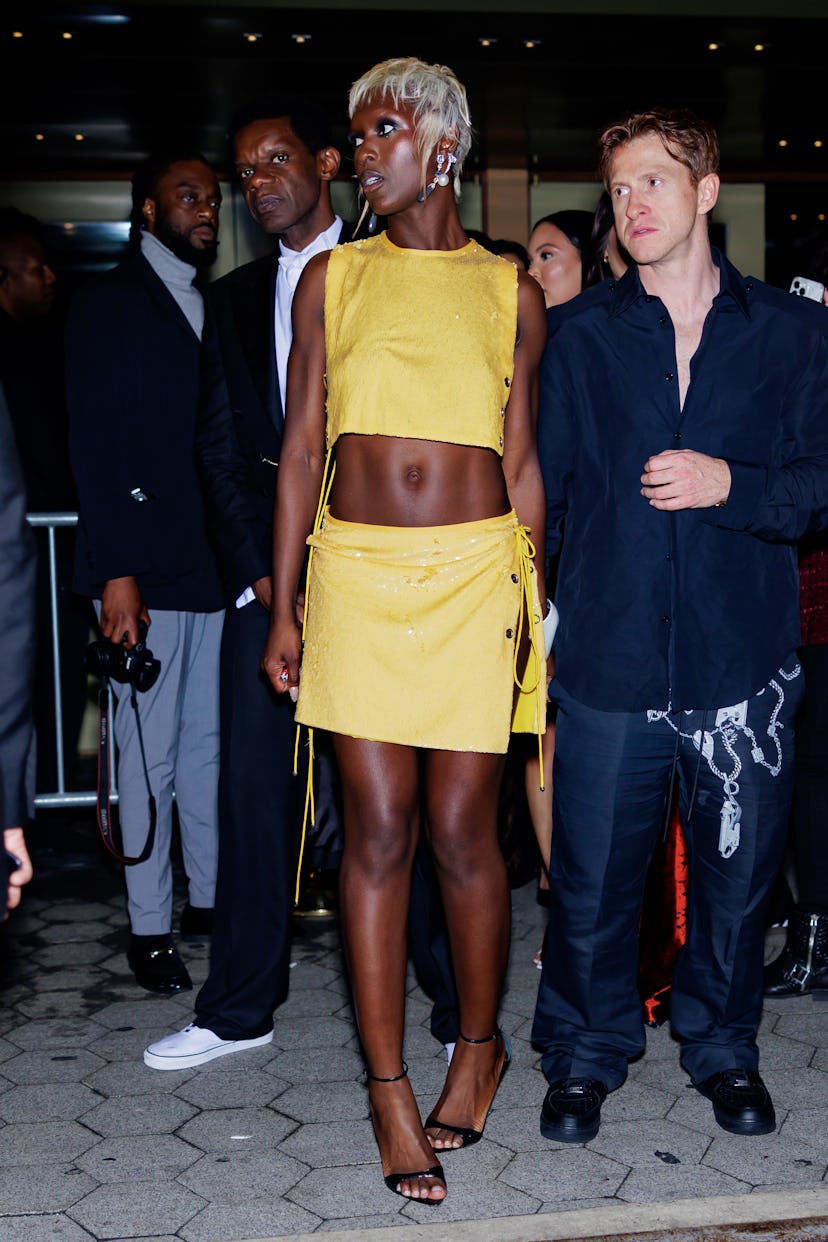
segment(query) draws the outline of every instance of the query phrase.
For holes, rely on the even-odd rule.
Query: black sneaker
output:
[[[596,1136],[599,1130],[601,1106],[607,1094],[607,1088],[603,1082],[595,1079],[573,1079],[559,1079],[550,1084],[543,1104],[540,1122],[540,1130],[543,1137],[560,1142],[579,1143],[587,1142]]]
[[[715,1120],[722,1128],[731,1133],[742,1135],[764,1135],[774,1132],[776,1125],[775,1112],[770,1096],[758,1072],[749,1070],[733,1069],[717,1072],[705,1080],[694,1084],[697,1090],[712,1102]]]

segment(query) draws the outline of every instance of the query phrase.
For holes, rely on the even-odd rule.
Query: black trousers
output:
[[[677,774],[690,877],[687,936],[673,976],[670,1024],[681,1045],[681,1064],[696,1083],[725,1068],[755,1069],[758,1063],[757,1034],[763,995],[764,914],[784,848],[793,782],[793,722],[802,697],[803,679],[794,657],[765,689],[742,704],[716,712],[632,713],[598,711],[575,701],[554,681],[551,690],[558,704],[554,768],[550,919],[533,1029],[547,1079],[594,1077],[613,1090],[625,1080],[628,1060],[643,1051],[647,1037],[637,987],[638,923],[649,859],[662,826],[673,775]]]
[[[259,665],[268,630],[268,613],[255,601],[240,609],[228,607],[222,639],[220,675],[220,747],[218,876],[209,974],[196,999],[196,1022],[224,1039],[255,1038],[272,1030],[274,1010],[288,994],[292,916],[304,783],[293,775],[294,715],[290,697],[276,695]]]

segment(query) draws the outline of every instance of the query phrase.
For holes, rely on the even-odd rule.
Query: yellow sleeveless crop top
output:
[[[400,249],[384,234],[334,247],[329,256],[325,292],[325,331],[327,362],[327,441],[330,448],[341,434],[377,434],[492,448],[502,456],[504,416],[512,378],[517,326],[517,271],[510,262],[490,253],[473,241],[456,252]]]

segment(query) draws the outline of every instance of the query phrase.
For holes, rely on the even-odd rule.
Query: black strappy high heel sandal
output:
[[[485,1125],[485,1118],[482,1130],[456,1126],[440,1120],[432,1113],[425,1122],[424,1130],[441,1129],[455,1134],[463,1140],[460,1148],[453,1148],[449,1147],[436,1149],[442,1153],[468,1147],[478,1142],[483,1136]],[[465,1043],[474,1045],[487,1043],[502,1038],[505,1056],[498,1078],[495,1094],[511,1060],[511,1045],[507,1034],[499,1028],[493,1035],[479,1039],[471,1039],[460,1033],[458,1038]],[[486,1116],[494,1099],[493,1093]]]
[[[424,1170],[416,1172],[394,1172],[387,1174],[383,1171],[383,1178],[386,1185],[392,1192],[412,1202],[436,1206],[443,1202],[443,1199],[423,1198],[405,1194],[399,1190],[400,1183],[405,1180],[413,1180],[418,1181],[428,1178],[441,1181],[445,1189],[446,1184],[443,1169],[438,1162]],[[379,1083],[395,1083],[407,1077],[408,1071],[407,1063],[403,1062],[403,1072],[396,1076],[387,1078],[375,1076],[365,1071],[367,1080]]]

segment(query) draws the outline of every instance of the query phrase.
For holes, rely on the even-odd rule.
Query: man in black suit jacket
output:
[[[27,513],[76,512],[77,498],[67,453],[67,426],[62,349],[63,324],[62,301],[57,295],[60,282],[51,268],[40,221],[13,207],[0,208],[0,376],[12,424],[25,485]],[[78,744],[87,698],[86,672],[83,659],[94,619],[88,602],[72,594],[76,533],[73,527],[58,528],[55,540],[56,602],[60,641],[60,674],[63,771],[66,786],[59,786],[53,655],[51,638],[52,596],[49,533],[43,526],[33,531],[37,557],[35,609],[36,625],[34,699],[37,761],[36,792],[50,793],[61,788],[74,788]]]
[[[134,225],[140,222],[139,247],[114,269],[88,282],[74,298],[66,321],[66,368],[71,460],[80,501],[75,590],[95,600],[102,637],[131,649],[138,640],[140,623],[152,625],[149,642],[162,667],[157,682],[137,696],[137,712],[130,710],[128,686],[115,682],[120,816],[125,853],[137,856],[148,831],[148,779],[159,810],[155,844],[148,860],[125,868],[132,936],[127,957],[140,985],[155,992],[172,992],[192,985],[171,938],[173,890],[170,856],[174,794],[190,896],[182,918],[182,936],[204,937],[210,933],[217,861],[218,707],[218,659],[223,616],[223,597],[217,566],[208,538],[194,448],[204,307],[196,272],[214,259],[221,195],[215,173],[200,156],[161,152],[150,157],[133,178]]]
[[[294,719],[289,696],[276,697],[259,666],[269,627],[274,497],[284,414],[285,375],[291,336],[290,307],[298,276],[310,257],[350,238],[350,230],[333,211],[329,187],[341,162],[325,120],[304,100],[284,98],[256,101],[236,118],[232,131],[236,169],[250,214],[268,236],[279,239],[277,251],[243,266],[212,284],[208,294],[197,446],[211,529],[227,590],[227,612],[221,652],[221,745],[219,869],[209,975],[197,998],[194,1023],[146,1048],[144,1062],[155,1069],[189,1068],[220,1056],[272,1042],[274,1009],[287,997],[290,960],[291,925],[303,783],[293,778]]]
[[[0,831],[5,849],[20,863],[6,882],[6,867],[0,868],[0,919],[20,901],[21,886],[33,877],[23,829],[32,814],[32,759],[34,747],[32,700],[34,642],[35,546],[26,518],[26,492],[5,394],[0,385]]]

